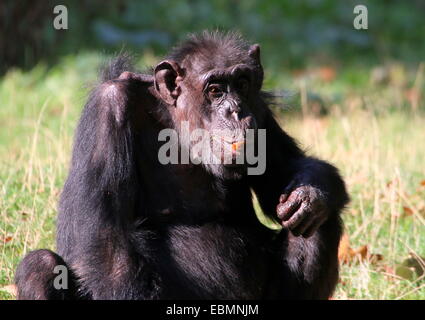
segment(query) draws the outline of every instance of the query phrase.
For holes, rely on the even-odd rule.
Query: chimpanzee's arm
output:
[[[265,173],[259,176],[249,176],[251,184],[259,200],[260,204],[266,215],[276,220],[282,220],[285,222],[288,218],[293,216],[303,199],[310,197],[323,199],[323,204],[329,213],[340,211],[348,201],[348,196],[346,192],[345,185],[336,168],[324,161],[306,156],[293,139],[282,130],[270,112],[265,117],[265,126],[267,138],[266,157],[267,161]],[[322,209],[317,207],[318,203],[310,203],[309,210]],[[280,203],[287,203],[285,207],[280,206],[276,211],[276,206]],[[304,187],[313,187],[315,190],[309,190]],[[297,194],[291,194],[298,189]]]
[[[286,291],[282,294],[289,297],[312,298],[326,298],[331,294],[335,286],[338,272],[337,263],[337,250],[341,231],[340,212],[349,200],[344,183],[335,167],[323,161],[306,156],[297,146],[294,140],[281,129],[270,113],[266,118],[267,142],[267,164],[265,173],[261,176],[254,176],[250,177],[253,189],[265,214],[280,222],[284,228],[283,233],[287,235],[279,253],[283,255],[286,283],[291,292]]]
[[[138,157],[140,142],[137,128],[143,120],[143,108],[151,107],[154,101],[148,90],[151,85],[149,77],[139,76],[121,72],[129,67],[119,59],[111,66],[104,82],[93,91],[83,111],[75,136],[71,168],[60,199],[57,238],[58,251],[79,279],[80,289],[95,299],[114,299],[149,298],[147,292],[138,292],[142,287],[137,285],[137,280],[144,268],[143,261],[134,251],[131,239],[142,189],[136,159]]]

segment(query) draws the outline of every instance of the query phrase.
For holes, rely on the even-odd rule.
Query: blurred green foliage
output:
[[[188,33],[208,29],[238,30],[251,41],[261,43],[267,64],[275,70],[286,68],[301,68],[310,62],[317,63],[370,64],[395,59],[415,63],[425,56],[425,0],[366,0],[362,1],[344,0],[300,0],[296,1],[276,0],[261,1],[249,0],[184,0],[180,1],[162,0],[153,1],[127,0],[87,0],[75,1],[71,0],[21,1],[5,0],[0,3],[0,72],[15,66],[26,68],[32,67],[41,60],[50,65],[63,55],[94,49],[104,52],[117,52],[124,48],[138,52],[149,50],[156,54],[164,54],[168,48]],[[53,25],[53,9],[58,3],[68,7],[69,30],[54,30]],[[353,26],[354,8],[359,3],[368,7],[369,30],[355,30]]]

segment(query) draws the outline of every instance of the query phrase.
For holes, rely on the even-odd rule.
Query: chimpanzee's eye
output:
[[[222,85],[218,84],[212,84],[208,86],[208,93],[213,95],[213,96],[217,97],[223,94],[224,91],[223,90]]]

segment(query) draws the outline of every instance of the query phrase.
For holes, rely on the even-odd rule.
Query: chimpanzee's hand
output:
[[[313,235],[316,230],[325,222],[328,217],[329,212],[324,194],[316,187],[307,185],[297,187],[286,192],[281,195],[277,207],[277,215],[282,221],[282,225],[290,230],[294,236],[301,236],[307,238]]]

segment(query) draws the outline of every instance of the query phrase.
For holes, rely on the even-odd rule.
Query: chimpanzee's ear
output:
[[[257,44],[253,44],[255,45],[251,45],[249,49],[248,54],[256,63],[261,65],[260,56],[260,46]]]
[[[175,105],[176,100],[180,93],[180,88],[178,83],[182,80],[183,75],[183,71],[177,63],[173,61],[168,60],[164,60],[158,64],[155,68],[154,73],[154,81],[156,90],[160,96],[167,104],[171,105]]]
[[[257,76],[255,80],[255,86],[257,90],[261,90],[264,74],[263,69],[261,64],[260,53],[260,46],[257,44],[253,44],[255,45],[251,45],[248,51],[249,58],[250,57],[253,61],[255,66],[255,70],[257,74]]]

